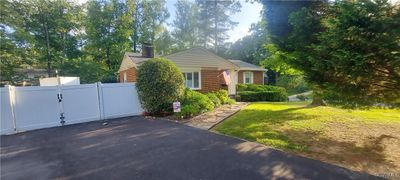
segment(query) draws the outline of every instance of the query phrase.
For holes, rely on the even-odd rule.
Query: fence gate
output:
[[[141,115],[142,109],[136,91],[135,84],[131,83],[117,83],[107,84],[96,83],[89,84],[66,86],[47,86],[41,87],[37,86],[27,87],[18,87],[8,86],[4,88],[0,88],[1,98],[1,134],[11,134],[17,132],[42,128],[58,126],[104,119],[136,115]]]

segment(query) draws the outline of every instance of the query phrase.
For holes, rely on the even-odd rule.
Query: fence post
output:
[[[103,120],[104,118],[104,110],[103,99],[103,95],[102,91],[101,82],[97,82],[96,85],[97,89],[98,101],[98,106],[99,110],[100,120]]]
[[[8,95],[10,106],[12,118],[13,126],[14,133],[15,132],[17,131],[16,123],[16,120],[14,108],[15,100],[15,87],[10,85],[6,85],[6,88],[8,92],[9,97]]]

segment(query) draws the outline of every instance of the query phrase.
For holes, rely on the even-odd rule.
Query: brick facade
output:
[[[222,69],[221,71],[212,69],[205,69],[201,70],[201,90],[199,90],[200,92],[205,93],[220,90],[218,89],[223,89],[227,90],[228,87],[226,86],[222,75]]]
[[[258,84],[263,85],[264,81],[263,83],[264,79],[264,72],[262,71],[253,71],[253,82],[254,84]]]
[[[258,84],[263,85],[263,83],[264,75],[263,77],[264,72],[262,71],[250,71],[253,72],[253,84]],[[238,74],[238,83],[240,84],[244,83],[243,77],[243,73],[247,71],[239,71]]]
[[[123,71],[120,71],[119,77],[119,81],[122,83],[124,80],[124,74],[126,71],[127,77],[127,82],[136,82],[137,74],[137,69],[135,68],[131,68]]]
[[[205,93],[220,90],[218,89],[223,89],[228,90],[228,88],[225,84],[222,74],[223,70],[209,69],[205,69],[201,70],[201,88],[200,92]],[[137,74],[137,69],[135,68],[131,68],[124,71],[121,71],[119,75],[119,81],[123,83],[124,77],[124,72],[126,72],[127,76],[127,82],[136,82]],[[264,71],[252,71],[253,73],[253,83],[256,84],[263,84],[263,80],[264,76],[263,75]],[[243,72],[246,72],[244,71],[239,71],[238,74],[238,83],[243,83]]]

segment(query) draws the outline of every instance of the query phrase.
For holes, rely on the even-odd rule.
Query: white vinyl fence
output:
[[[140,104],[137,93],[136,88],[134,83],[116,83],[106,84],[96,83],[94,84],[89,84],[65,86],[43,86],[21,87],[7,86],[4,88],[0,88],[1,99],[0,134],[11,134],[24,131],[57,126],[61,126],[63,119],[65,125],[113,118],[140,115],[143,111]]]

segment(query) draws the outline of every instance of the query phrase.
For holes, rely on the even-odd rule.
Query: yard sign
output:
[[[176,112],[181,112],[181,106],[180,102],[173,102],[173,111]]]

